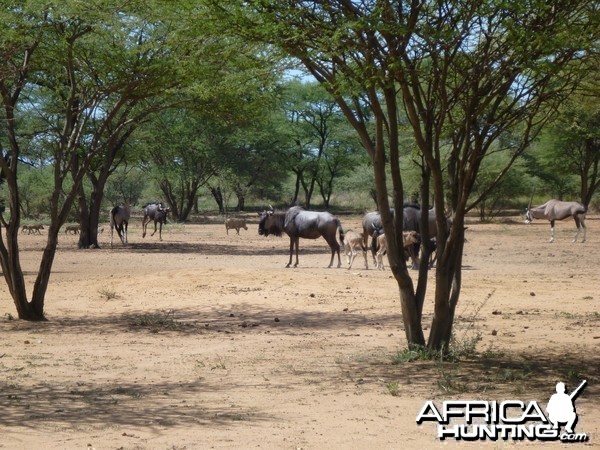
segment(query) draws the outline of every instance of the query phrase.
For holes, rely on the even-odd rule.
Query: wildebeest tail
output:
[[[345,233],[340,221],[338,220],[338,228],[340,241],[343,247],[344,244],[344,241]]]
[[[114,218],[116,213],[117,212],[119,207],[117,205],[110,210],[110,219],[111,227],[116,225]]]

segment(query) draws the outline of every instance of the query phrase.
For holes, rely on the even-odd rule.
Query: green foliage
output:
[[[478,205],[479,213],[481,221],[487,221],[492,219],[502,211],[511,208],[523,209],[526,205],[518,202],[522,199],[525,198],[531,193],[531,178],[527,172],[523,159],[517,159],[510,170],[503,176],[499,183],[496,183],[496,178],[499,172],[508,164],[509,155],[506,151],[493,154],[486,158],[482,165],[479,176],[473,190],[473,196],[477,197],[489,191]]]
[[[110,207],[122,204],[138,205],[148,181],[148,175],[137,166],[127,167],[123,165],[116,170],[107,181],[104,193],[104,198],[107,205],[106,210]]]
[[[22,214],[26,218],[38,218],[41,216],[49,216],[50,193],[52,192],[53,182],[53,174],[52,167],[48,166],[42,167],[34,167],[23,165],[20,169],[20,174],[18,180]]]

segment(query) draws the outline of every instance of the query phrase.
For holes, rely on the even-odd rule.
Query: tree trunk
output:
[[[291,202],[292,206],[297,204],[300,191],[301,183],[301,173],[299,172],[294,171],[296,175],[296,177],[294,195]]]
[[[404,255],[402,230],[403,226],[403,201],[404,191],[400,170],[398,137],[391,126],[388,142],[390,153],[390,164],[394,194],[394,207],[396,212],[393,219],[390,212],[390,206],[388,200],[386,178],[386,165],[384,127],[384,114],[378,107],[377,94],[372,91],[371,96],[374,104],[375,124],[375,145],[372,151],[374,175],[377,194],[377,202],[380,206],[380,212],[385,233],[387,237],[388,257],[390,267],[398,285],[405,333],[409,347],[414,346],[425,346],[425,341],[421,321],[421,309],[416,297],[412,280],[410,276]],[[396,110],[392,101],[388,101],[387,110],[390,122],[396,123]],[[391,99],[394,93],[388,92],[387,94]]]
[[[43,317],[43,312],[45,297],[50,278],[52,267],[56,253],[56,249],[58,244],[58,235],[61,223],[56,224],[58,225],[51,225],[48,230],[48,235],[47,244],[44,250],[37,277],[34,286],[32,296],[32,303]]]
[[[245,197],[243,193],[241,193],[237,195],[238,204],[237,205],[237,211],[240,212],[245,210]]]
[[[212,194],[218,206],[220,215],[225,213],[223,197],[220,187],[210,187],[211,194]]]
[[[19,218],[17,213],[17,216],[12,218],[10,223],[6,224],[6,244],[0,240],[0,262],[2,271],[17,311],[18,318],[23,320],[34,321],[42,321],[46,320],[43,312],[44,302],[43,298],[35,301],[28,301],[23,272],[20,265],[18,239]],[[0,233],[2,233],[1,226],[0,227]]]
[[[431,349],[444,353],[448,351],[452,336],[453,323],[455,315],[455,309],[458,301],[461,288],[462,272],[462,262],[464,242],[464,216],[456,213],[452,228],[452,233],[446,245],[442,245],[441,254],[439,254],[436,269],[436,287],[434,305],[434,316],[427,346]]]
[[[89,206],[86,200],[83,185],[79,190],[79,213],[80,233],[78,247],[80,249],[100,248],[98,242],[98,230],[100,221],[101,207],[104,194],[104,190],[109,173],[102,171],[98,178],[91,179],[92,185],[92,191],[90,197]]]

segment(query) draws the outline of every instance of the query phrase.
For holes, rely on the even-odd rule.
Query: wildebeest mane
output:
[[[260,220],[259,225],[259,235],[269,236],[270,235],[274,235],[280,238],[284,232],[284,224],[285,220],[286,212],[282,211],[275,211],[263,214]]]

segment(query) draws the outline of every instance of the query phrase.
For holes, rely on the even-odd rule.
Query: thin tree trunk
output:
[[[433,350],[447,352],[451,341],[454,317],[462,282],[462,262],[464,242],[464,218],[461,214],[457,214],[453,223],[452,233],[442,253],[438,258],[436,269],[436,288],[434,304],[434,316],[428,342],[428,347]]]

